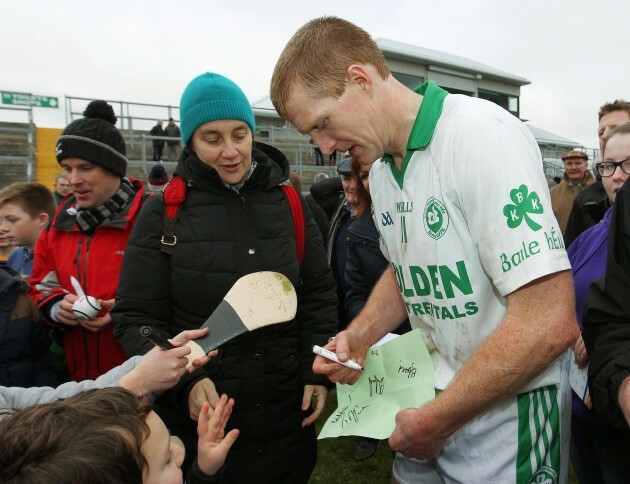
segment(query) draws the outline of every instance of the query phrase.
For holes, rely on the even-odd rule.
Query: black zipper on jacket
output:
[[[87,269],[89,252],[92,237],[90,234],[86,239],[86,252],[84,260],[82,261],[83,237],[79,238],[79,240],[75,257],[75,264],[77,268],[77,272],[79,283],[87,296],[89,294],[87,286]],[[84,379],[89,379],[90,365],[88,346],[87,329],[83,328],[83,334],[84,354],[85,370]],[[97,365],[98,367],[99,346],[100,338],[97,338]]]
[[[87,236],[85,255],[85,258],[83,266],[83,271],[81,283],[82,283],[82,287],[86,295],[89,295],[89,292],[87,284],[87,269],[88,265],[89,253],[93,234]]]
[[[77,277],[80,283],[81,283],[81,253],[83,241],[83,240],[82,236],[78,241],[77,250],[76,248],[74,263],[77,270]]]

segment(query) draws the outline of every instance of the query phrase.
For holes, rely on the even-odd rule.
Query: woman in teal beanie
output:
[[[220,347],[218,356],[158,401],[159,412],[174,433],[179,434],[187,445],[187,455],[196,449],[195,420],[204,401],[215,404],[222,393],[234,398],[235,407],[228,426],[240,429],[239,437],[227,458],[224,477],[226,482],[307,483],[315,463],[317,448],[313,423],[322,411],[327,396],[326,379],[312,373],[312,345],[324,345],[337,327],[335,284],[327,264],[322,239],[308,209],[302,210],[307,233],[302,260],[298,262],[295,229],[288,200],[280,186],[289,176],[289,164],[285,156],[274,147],[254,142],[255,118],[247,98],[237,85],[219,74],[205,73],[192,80],[184,91],[180,106],[181,129],[185,150],[173,174],[186,182],[185,198],[177,215],[171,255],[164,254],[160,240],[164,232],[164,207],[161,194],[148,200],[129,242],[125,256],[113,318],[118,339],[129,354],[144,353],[148,347],[137,329],[145,324],[166,335],[175,335],[185,328],[199,328],[239,277],[253,272],[270,270],[280,272],[290,279],[298,292],[298,312],[294,320],[241,335]]]

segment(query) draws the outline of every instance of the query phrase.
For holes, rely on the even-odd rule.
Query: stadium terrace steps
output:
[[[0,187],[16,181],[25,181],[27,177],[27,161],[29,152],[28,137],[28,123],[0,123]],[[55,158],[55,144],[63,129],[58,128],[42,128],[36,126],[34,140],[34,180],[53,189],[55,177],[62,171]],[[307,193],[316,173],[323,172],[331,176],[336,176],[335,166],[317,167],[311,150],[307,149],[303,140],[288,139],[278,140],[274,143],[262,136],[256,136],[261,141],[275,145],[285,153],[291,165],[291,169],[297,172],[301,171],[303,193]],[[152,140],[144,139],[144,154],[142,135],[146,135],[147,131],[137,130],[121,130],[126,142],[129,162],[127,175],[141,180],[146,183],[148,173],[154,163],[151,159],[152,153]],[[163,160],[163,164],[170,175],[174,172],[176,163]],[[299,158],[301,148],[302,162],[301,170],[296,163]],[[296,141],[303,145],[298,147]]]

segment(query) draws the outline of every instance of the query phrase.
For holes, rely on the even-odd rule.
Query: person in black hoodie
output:
[[[613,427],[623,429],[627,436],[630,417],[630,300],[628,296],[630,289],[630,199],[630,184],[627,165],[630,158],[630,122],[620,126],[608,137],[604,162],[613,173],[609,176],[611,187],[616,194],[612,211],[608,236],[605,274],[590,286],[587,295],[583,319],[584,327],[583,336],[589,363],[588,369],[590,393],[595,411],[607,419]],[[623,175],[626,180],[620,188],[618,179],[613,185],[614,175]]]
[[[295,320],[240,335],[222,346],[208,365],[184,379],[174,391],[158,400],[158,412],[186,443],[188,456],[194,454],[196,434],[192,419],[196,419],[205,400],[214,406],[223,392],[236,401],[228,428],[239,428],[240,436],[226,459],[225,482],[294,483],[307,482],[315,464],[317,448],[313,422],[321,413],[327,396],[326,379],[312,372],[312,344],[324,345],[337,330],[335,284],[326,260],[321,237],[309,211],[302,207],[306,231],[303,259],[298,263],[298,250],[289,201],[280,186],[289,176],[289,165],[285,156],[275,148],[253,142],[255,127],[253,112],[243,92],[230,80],[217,74],[205,73],[192,80],[182,95],[180,114],[185,150],[173,174],[186,182],[186,195],[177,215],[171,255],[162,251],[164,208],[162,196],[149,197],[126,250],[113,317],[116,335],[129,355],[145,353],[149,346],[139,333],[139,326],[148,325],[165,336],[177,334],[184,328],[197,328],[211,315],[235,281],[245,274],[268,270],[280,272],[290,279],[298,293],[298,308]],[[179,429],[172,422],[179,417]]]

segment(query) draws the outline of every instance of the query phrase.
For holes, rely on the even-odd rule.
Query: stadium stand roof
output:
[[[563,137],[532,125],[528,123],[525,123],[539,144],[543,144],[561,146],[569,148],[580,146],[580,143]]]
[[[405,43],[383,38],[380,38],[375,40],[379,47],[387,58],[397,58],[423,64],[438,65],[447,68],[456,68],[483,77],[497,79],[512,84],[522,86],[532,83],[527,79],[495,68],[468,58]]]

